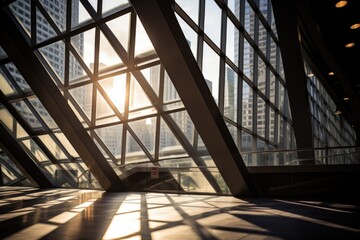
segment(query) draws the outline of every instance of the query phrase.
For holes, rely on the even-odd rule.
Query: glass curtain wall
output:
[[[177,18],[194,56],[202,71],[208,86],[241,153],[247,166],[282,165],[292,160],[285,155],[279,154],[263,154],[262,151],[280,149],[292,149],[296,147],[291,118],[284,74],[275,23],[270,0],[230,0],[226,1],[202,0],[176,0],[175,9]]]
[[[29,181],[23,174],[1,149],[0,150],[0,185],[7,186],[15,186],[13,185],[20,186],[31,186],[31,184]]]
[[[8,6],[29,39],[30,46],[52,78],[67,102],[99,149],[121,179],[138,181],[137,190],[150,189],[147,182],[141,182],[145,176],[136,177],[134,172],[139,172],[145,167],[147,172],[150,167],[166,167],[176,184],[176,190],[183,191],[228,194],[228,189],[195,128],[178,94],[160,61],[142,25],[128,1],[80,1],[74,0],[68,5],[69,1],[49,0],[32,1],[28,0],[17,0]],[[85,165],[77,152],[28,85],[26,81],[5,54],[2,54],[1,77],[1,112],[2,122],[37,164],[57,186],[70,187],[79,186],[95,188],[100,187]]]
[[[307,87],[309,98],[313,136],[313,144],[315,148],[341,147],[356,146],[356,132],[340,112],[337,112],[338,108],[324,86],[316,75],[314,71],[305,60],[305,72],[307,76]],[[339,164],[344,163],[342,157],[336,157],[346,153],[347,149],[324,149],[316,152],[318,159],[317,164]],[[326,156],[335,156],[333,157],[325,157]]]

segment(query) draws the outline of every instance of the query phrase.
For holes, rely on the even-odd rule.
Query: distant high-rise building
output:
[[[32,24],[31,11],[31,0],[19,0],[13,2],[10,7],[13,13],[30,37],[35,38],[32,34],[36,34],[36,43],[40,43],[56,35],[56,31],[51,26],[37,7],[36,12],[36,31],[31,31]],[[79,18],[78,14],[79,2],[77,1],[72,1],[72,6],[66,6],[68,1],[64,0],[41,0],[40,3],[44,8],[60,31],[65,31],[67,18],[66,19],[67,7],[71,7],[72,9],[71,25],[76,24]],[[64,84],[65,74],[65,44],[61,40],[45,47],[39,49],[40,52],[49,64],[61,82]],[[26,106],[23,101],[19,101],[13,104],[13,105],[24,119],[33,128],[41,128],[41,125],[37,119]],[[20,88],[25,92],[30,90],[30,88],[14,64],[11,63],[6,65],[6,67]],[[69,79],[73,79],[82,74],[82,69],[74,58],[70,58],[68,70],[69,72]],[[36,110],[46,122],[51,118],[42,104],[35,101],[30,101],[31,103]],[[73,94],[78,101],[85,101],[85,89],[77,89]],[[73,43],[77,49],[80,49],[80,53],[82,56],[83,42],[83,36],[80,34],[77,40]],[[60,148],[55,150],[56,158],[62,155]]]

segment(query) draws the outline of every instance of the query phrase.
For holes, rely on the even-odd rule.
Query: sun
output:
[[[113,103],[118,109],[119,111],[123,112],[125,108],[126,92],[126,74],[122,74],[124,75],[121,75],[113,77],[112,82],[112,86],[111,86],[107,89],[107,93],[109,97]]]

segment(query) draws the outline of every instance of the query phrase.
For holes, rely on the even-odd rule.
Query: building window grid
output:
[[[249,42],[255,57],[261,59],[261,61],[265,63],[266,81],[266,89],[263,95],[259,92],[255,84],[244,75],[240,68],[241,64],[239,64],[239,68],[236,67],[237,63],[231,63],[232,56],[226,57],[225,53],[229,50],[219,49],[216,46],[212,49],[218,53],[221,57],[225,59],[226,66],[231,67],[234,72],[239,75],[239,81],[246,81],[253,90],[254,94],[253,101],[257,98],[261,98],[266,102],[265,109],[265,113],[269,114],[270,109],[273,109],[283,120],[287,124],[283,124],[285,127],[288,123],[291,127],[291,117],[288,105],[288,100],[286,97],[283,101],[282,108],[275,102],[270,102],[269,75],[270,71],[275,77],[277,82],[279,82],[278,86],[287,86],[283,78],[283,73],[277,72],[281,69],[278,64],[274,63],[274,52],[275,52],[275,56],[281,56],[277,45],[278,40],[276,35],[267,21],[271,21],[272,14],[266,14],[264,17],[258,10],[254,2],[250,1],[249,2],[255,17],[256,21],[254,19],[255,29],[259,25],[263,26],[265,30],[263,34],[266,33],[266,37],[260,39],[265,42],[266,50],[262,51],[258,50],[259,39],[259,35],[258,31],[254,31],[254,39],[247,33],[241,22],[243,18],[240,16],[233,16],[233,13],[228,11],[226,6],[219,2],[214,1],[218,3],[218,7],[222,9],[224,14],[227,16],[226,21],[231,21],[231,26],[235,26],[235,31],[239,31],[239,36],[244,38]],[[286,142],[287,140],[283,140],[275,142],[269,141],[268,137],[260,136],[253,131],[250,132],[256,138],[263,139],[266,143],[267,148],[269,143],[277,148],[285,148],[285,145],[280,146],[282,142]],[[193,30],[199,34],[199,39],[209,44],[209,37],[202,37],[201,26],[198,26],[201,28],[193,28]],[[281,136],[287,139],[291,139],[289,143],[285,144],[287,148],[294,147],[293,133],[290,133],[288,137],[284,134]],[[182,11],[179,10],[175,12],[190,26],[193,26],[188,22],[186,20],[187,18]],[[269,136],[269,123],[270,119],[265,122],[267,123],[265,127],[266,131],[265,136]],[[242,91],[239,91],[237,96],[240,100],[242,97]],[[243,128],[242,124],[237,123],[236,125],[239,130]],[[244,48],[239,46],[240,53],[244,52]],[[280,96],[277,87],[275,95]],[[253,61],[253,67],[257,70],[258,68]],[[181,6],[176,5],[175,10],[181,8]],[[275,51],[270,51],[271,49],[275,44]],[[225,28],[227,24],[223,22],[222,27]],[[275,43],[270,45],[270,38]],[[201,21],[202,16],[200,11],[199,16]],[[244,4],[244,1],[239,1],[240,4]],[[267,11],[271,11],[271,7],[269,7]],[[198,56],[198,62],[202,60]],[[283,94],[286,95],[286,87]],[[238,86],[243,86],[239,82]],[[254,109],[256,104],[252,104]],[[252,110],[256,115],[256,110]],[[237,118],[241,120],[241,115]],[[212,43],[209,47],[213,47]],[[254,74],[258,74],[258,72],[254,72]],[[229,120],[225,116],[225,120]],[[236,141],[240,146],[239,141]],[[252,124],[255,125],[256,121]],[[231,123],[233,121],[227,121]]]
[[[62,83],[59,83],[59,81],[57,81],[58,86],[59,84],[60,89],[62,89],[66,91],[69,89],[71,89],[71,86],[67,87],[62,86]],[[97,79],[94,78],[90,79],[90,82],[99,80]],[[179,111],[183,110],[182,106],[181,108],[178,108],[177,111]],[[116,75],[116,73],[112,73],[114,74],[109,74],[112,75]],[[46,44],[43,44],[39,46],[45,45],[46,47]],[[147,64],[148,67],[152,65]],[[141,118],[145,118],[148,116],[145,116]],[[81,83],[76,86],[82,85]],[[34,48],[36,49],[37,47],[35,46]],[[68,34],[71,36],[71,33]],[[155,62],[154,65],[156,64]],[[176,110],[171,110],[174,111]],[[50,40],[49,42],[51,42]],[[205,152],[204,154],[206,154]]]
[[[268,140],[269,132],[270,131],[269,126],[271,120],[269,115],[269,111],[275,112],[275,116],[285,122],[284,126],[290,126],[291,121],[285,117],[286,115],[285,113],[277,108],[276,102],[270,102],[269,89],[269,84],[267,82],[266,90],[264,94],[258,94],[257,88],[245,75],[244,77],[240,66],[242,65],[241,63],[237,69],[238,64],[231,61],[230,58],[225,57],[224,51],[225,53],[224,45],[221,45],[219,49],[207,36],[203,37],[202,38],[200,33],[199,39],[207,43],[214,52],[219,55],[222,60],[222,64],[226,66],[230,66],[239,76],[235,81],[243,81],[247,82],[250,86],[252,90],[254,95],[252,107],[255,108],[251,111],[256,112],[257,100],[258,99],[265,102],[265,109],[261,112],[265,112],[264,119],[261,120],[265,122],[266,133],[261,136],[252,131],[248,132],[253,136],[253,140],[252,149],[257,149],[253,147],[258,144],[253,144],[257,141],[265,141],[265,149],[274,147],[276,148],[280,147],[278,142],[273,142]],[[265,17],[269,19],[270,14],[268,14],[264,17],[261,12],[259,12],[255,7],[256,11],[252,9],[250,10],[255,12],[254,13],[258,23],[265,27],[266,37],[266,51],[262,52],[258,50],[258,43],[254,43],[256,42],[246,34],[244,35],[244,31],[242,25],[238,19],[234,24],[234,18],[229,14],[227,12],[223,5],[221,9],[222,14],[226,14],[226,16],[223,20],[230,19],[235,26],[236,30],[240,32],[240,38],[243,37],[249,41],[254,52],[254,56],[262,60],[265,64],[266,77],[266,81],[268,82],[268,75],[269,71],[276,76],[276,81],[280,83],[285,84],[284,80],[278,73],[276,69],[277,67],[269,61],[270,57],[269,52],[270,47],[269,38],[271,38],[274,42],[277,47],[277,41],[275,33],[271,29],[271,25],[267,22]],[[63,86],[57,82],[61,90],[69,90],[73,86]],[[50,38],[46,43],[41,44],[34,47],[35,49],[39,46],[45,46],[54,41]],[[238,130],[241,136],[242,125],[237,123]],[[242,95],[242,90],[238,90],[238,98],[241,99]],[[254,38],[259,38],[257,31],[254,31]],[[73,32],[71,31],[63,36],[72,36]],[[223,21],[221,25],[223,29],[227,25]],[[68,45],[69,37],[63,40]],[[200,18],[204,18],[203,14],[200,9]],[[90,82],[97,81],[95,78],[90,80]],[[149,116],[144,116],[138,119],[144,119]],[[202,56],[202,48],[198,50]],[[77,84],[78,87],[87,82]],[[277,127],[277,121],[273,121],[275,122],[275,130]],[[243,86],[239,83],[239,89]],[[252,8],[254,4],[250,1]],[[194,139],[198,138],[197,137],[196,132]],[[252,117],[252,121],[254,121],[255,117]],[[112,15],[108,16],[110,20]],[[94,125],[89,127],[98,127]],[[240,105],[238,112],[241,110]],[[183,110],[183,108],[180,108],[179,111]],[[239,51],[243,51],[242,47]],[[255,67],[258,63],[254,63]],[[150,65],[148,64],[147,66],[151,66],[152,62]],[[276,88],[276,95],[278,90]],[[85,25],[84,29],[87,29]],[[257,72],[253,73],[257,75]],[[112,74],[116,76],[116,73]],[[219,4],[218,0],[216,3]],[[181,14],[178,12],[179,16]],[[172,110],[175,112],[177,110]],[[221,31],[224,33],[224,30]],[[241,39],[238,40],[241,42]],[[276,53],[279,55],[279,52]],[[247,131],[246,129],[243,130]]]
[[[311,69],[311,68],[305,60],[305,71],[307,75],[307,86],[311,108],[313,135],[313,143],[315,148],[349,146],[354,146],[356,143],[356,135],[354,130],[343,116],[335,115],[336,105],[320,81]],[[343,154],[347,152],[347,150],[336,149],[327,151],[324,150],[315,152],[317,157],[323,157],[327,155],[338,154]],[[323,160],[319,160],[317,164],[332,163],[340,163],[345,159],[340,159],[336,157],[327,157]]]

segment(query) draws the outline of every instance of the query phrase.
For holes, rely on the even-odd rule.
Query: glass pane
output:
[[[279,107],[278,105],[279,110],[283,113],[286,111],[284,111],[285,103],[284,105],[285,101],[283,100],[285,100],[284,96],[285,92],[284,86],[280,83],[278,84],[279,86],[279,97],[278,95],[279,103]]]
[[[257,98],[257,118],[256,116],[257,122],[257,134],[263,137],[265,137],[265,133],[266,117],[266,107],[265,102],[259,95]]]
[[[19,101],[11,104],[15,107],[15,108],[17,111],[22,117],[29,125],[31,127],[34,129],[41,129],[43,128],[39,121],[38,120],[34,115],[33,113],[29,108],[24,101]]]
[[[246,132],[242,131],[241,149],[241,152],[249,152],[253,151],[252,142],[253,136]],[[246,165],[250,165],[251,163],[252,158],[252,154],[246,154],[242,153],[242,156],[244,161]]]
[[[76,0],[72,0],[72,10],[71,27],[73,28],[85,22],[89,22],[93,20],[92,19],[90,15],[81,2],[81,1]],[[90,0],[89,2],[91,2]]]
[[[16,91],[14,86],[13,85],[7,78],[1,69],[0,70],[0,89],[5,96],[8,96],[16,94]]]
[[[269,140],[274,143],[275,143],[275,124],[276,120],[275,116],[276,117],[274,109],[270,107],[269,125]]]
[[[77,88],[69,89],[69,92],[71,95],[75,100],[78,105],[86,115],[89,118],[87,119],[91,119],[92,100],[93,90],[93,86],[92,84],[88,84]],[[79,119],[82,121],[83,121],[81,118]]]
[[[121,157],[122,135],[123,129],[123,125],[116,125],[114,126],[113,126],[101,128],[96,129],[95,131],[102,141],[113,155],[116,159],[120,159]]]
[[[127,52],[128,50],[129,39],[130,31],[130,14],[126,14],[117,18],[106,23],[118,40],[122,45]],[[116,1],[112,1],[110,2],[114,2]],[[128,1],[123,1],[126,2]]]
[[[180,100],[180,97],[175,88],[170,78],[166,72],[165,71],[164,82],[164,91],[163,95],[165,104],[167,102],[178,100]]]
[[[15,1],[9,5],[12,12],[20,24],[28,35],[31,36],[31,14],[30,7],[31,1]]]
[[[267,55],[267,51],[266,53],[267,47],[267,32],[265,28],[261,22],[262,21],[259,21],[259,25],[258,40],[258,46],[259,48],[266,57]]]
[[[266,72],[267,68],[265,63],[264,62],[261,58],[262,57],[258,56],[258,67],[257,72],[258,70],[257,81],[257,85],[259,90],[265,95],[266,93]]]
[[[63,160],[67,159],[66,155],[65,154],[61,149],[55,142],[51,137],[50,135],[42,135],[38,137],[40,138],[40,139],[52,154],[57,160]]]
[[[237,146],[238,147],[239,147],[238,144],[238,128],[235,126],[227,122],[226,123],[226,124],[233,139],[233,140]]]
[[[96,134],[92,131],[89,131],[88,133],[93,140],[95,144],[98,148],[105,158],[109,163],[113,163],[109,155],[112,155],[110,151],[109,153],[105,151],[106,145],[104,148],[102,145],[100,142],[102,141],[100,140],[94,136]],[[119,152],[118,159],[120,159],[121,155]],[[112,140],[108,140],[110,141],[110,144],[112,144]],[[104,135],[106,136],[106,132]],[[115,145],[111,145],[109,146],[113,146]],[[102,135],[102,133],[99,134]],[[113,130],[108,130],[111,131]]]
[[[147,56],[150,56],[155,53],[155,51],[151,42],[139,18],[137,18],[136,25],[136,29],[135,48],[135,57],[143,58]]]
[[[240,10],[239,12],[240,8],[240,1],[238,0],[228,0],[227,3],[228,7],[234,14],[239,20],[240,18]]]
[[[225,78],[225,87],[224,92],[225,90],[224,97],[224,116],[227,117],[236,122],[237,120],[237,105],[238,93],[237,95],[238,89],[238,85],[237,76],[238,76],[235,72],[235,71],[226,64],[226,70],[225,68],[226,73]]]
[[[43,152],[37,144],[31,139],[27,140],[25,140],[21,142],[35,158],[38,162],[42,162],[49,161],[49,159]]]
[[[144,116],[153,115],[157,113],[157,112],[156,108],[152,107],[146,107],[146,108],[131,110],[128,115],[128,119],[129,119],[139,118]]]
[[[245,0],[245,23],[244,25],[245,29],[248,33],[253,40],[254,38],[255,18],[255,14],[252,8],[249,4],[247,0]]]
[[[243,73],[251,80],[253,80],[253,69],[254,55],[254,51],[252,47],[246,39],[244,39],[244,47],[243,66]]]
[[[226,47],[226,56],[237,66],[238,66],[238,62],[239,40],[239,31],[234,25],[230,19],[227,19],[227,33],[226,42],[227,40]]]
[[[176,2],[190,18],[196,23],[198,23],[199,2],[198,0],[197,0],[176,0]]]
[[[179,23],[183,33],[185,37],[192,52],[195,59],[197,58],[197,42],[198,36],[195,32],[180,16],[176,14],[177,19]]]
[[[134,162],[145,161],[149,161],[148,157],[147,156],[143,151],[137,142],[129,132],[127,132],[126,143],[126,147],[125,162],[126,164]]]
[[[119,119],[115,114],[115,112],[111,108],[104,98],[102,94],[98,91],[97,92],[96,111],[96,123],[97,125],[102,124],[110,123],[112,122],[119,121]]]
[[[0,58],[1,60],[7,58],[8,57],[6,53],[0,45]]]
[[[67,138],[65,136],[63,133],[55,133],[55,135],[60,142],[64,147],[69,154],[74,158],[80,157],[79,156],[79,155]]]
[[[114,49],[108,40],[102,32],[100,32],[100,37],[99,56],[99,70],[103,70],[112,66],[122,64],[122,61],[119,56]]]
[[[36,32],[37,30],[36,38],[36,42],[39,43],[40,43],[53,37],[56,36],[56,32],[55,31],[50,24],[46,19],[38,8],[36,8],[36,13],[37,17],[36,22]]]
[[[74,169],[67,164],[59,164],[59,169],[57,169],[55,175],[56,179],[55,184],[56,182],[56,187],[74,188],[78,186],[77,185],[76,179],[78,175],[79,174],[77,169]]]
[[[283,66],[281,54],[278,54],[279,62],[278,69],[279,67],[278,72],[280,76],[281,76],[283,80],[286,80],[285,77],[284,69]]]
[[[133,130],[138,138],[150,153],[153,155],[155,154],[155,146],[156,126],[156,117],[152,117],[154,118],[149,118],[143,119],[138,121],[130,122],[129,123],[130,128]]]
[[[270,63],[274,68],[275,70],[277,66],[276,63],[277,49],[277,45],[271,36],[270,39]]]
[[[211,193],[215,193],[215,191],[203,174],[199,169],[193,168],[192,169],[179,173],[180,177],[180,183],[183,189],[187,192],[200,192]]]
[[[69,84],[73,84],[81,82],[87,80],[89,80],[89,78],[82,66],[80,64],[77,58],[70,52],[69,63]]]
[[[273,12],[273,9],[271,5],[271,1],[269,1],[269,5],[271,6],[271,12],[270,10],[271,16],[271,20],[270,24],[271,28],[277,37],[277,31],[276,27],[275,20]]]
[[[283,118],[279,115],[278,116],[278,144],[280,149],[284,149],[284,122]]]
[[[187,112],[188,111],[179,111],[181,112],[177,112],[170,114],[170,115],[177,125],[182,131],[182,132],[186,137],[191,145],[193,144],[194,130],[194,125],[190,117]]]
[[[269,98],[271,102],[275,105],[276,88],[276,78],[272,71],[270,71],[270,82],[269,86],[270,84],[269,96],[270,94]]]
[[[8,111],[9,110],[5,109],[1,104],[0,106],[0,120],[12,133],[14,130],[14,128],[16,121]]]
[[[205,3],[205,19],[204,30],[205,32],[212,41],[218,46],[220,46],[221,26],[221,10],[217,4],[212,0],[206,0]]]
[[[66,28],[66,10],[67,6],[66,5],[67,1],[56,1],[40,0],[40,2],[44,7],[47,11],[48,15],[49,14],[53,21],[57,26],[60,30],[60,31],[64,31]]]
[[[53,165],[48,165],[44,166],[44,168],[49,175],[53,177],[53,179],[51,180],[55,181],[55,173],[58,167],[57,165],[51,164]]]
[[[18,86],[19,86],[22,91],[25,92],[32,91],[32,90],[23,77],[16,67],[13,63],[10,63],[5,65],[6,69],[8,70]]]
[[[243,97],[242,102],[242,126],[250,130],[254,129],[253,128],[253,123],[252,125],[253,119],[253,89],[245,82],[243,82],[243,88],[242,93]]]
[[[200,152],[207,152],[207,148],[206,148],[204,143],[200,135],[197,133],[196,135],[198,139],[197,147],[197,151]]]
[[[285,108],[285,114],[288,119],[292,119],[291,114],[290,104],[289,101],[287,92],[286,90],[285,97],[285,103],[286,101]],[[321,112],[323,121],[319,120],[322,122],[324,122],[326,118],[325,117],[323,114],[323,112]],[[323,110],[322,106],[320,106],[320,110],[321,109]]]
[[[219,76],[219,63],[220,59],[218,55],[206,44],[204,44],[203,59],[203,64],[202,71],[205,78],[205,80],[214,98],[216,103],[218,103],[218,96]]]
[[[257,166],[263,166],[267,165],[266,160],[267,155],[262,153],[258,153],[256,157],[256,162],[254,162],[254,165]],[[256,151],[260,152],[265,151],[265,142],[259,139],[257,139],[257,146]]]
[[[142,74],[148,82],[152,87],[156,94],[159,95],[160,79],[160,65],[156,65],[149,68],[143,69],[141,71]]]
[[[181,156],[187,155],[185,151],[175,136],[169,128],[163,119],[161,119],[160,128],[160,134],[159,153],[159,157],[162,158]]]
[[[2,181],[3,186],[5,186],[7,185],[12,181],[16,180],[18,177],[15,175],[14,170],[11,169],[11,170],[6,167],[5,165],[1,164],[0,163],[1,169],[0,167],[1,171]],[[2,158],[1,155],[0,157]]]
[[[8,129],[13,135],[15,137],[18,139],[19,138],[27,137],[28,135],[18,122],[16,121],[8,111],[8,110],[1,105],[0,106],[0,120]]]
[[[122,113],[123,113],[125,109],[126,93],[126,78],[127,74],[123,74],[108,78],[104,80],[99,81],[99,82],[101,86],[105,91],[116,108]]]
[[[265,18],[266,19],[267,19],[268,11],[268,0],[259,0],[259,9]]]
[[[151,102],[150,101],[142,88],[133,75],[131,77],[130,90],[129,109],[130,111],[135,109],[148,107],[152,106]]]
[[[74,47],[79,55],[80,55],[87,66],[92,72],[94,69],[94,63],[95,43],[95,30],[94,28],[79,34],[71,38],[71,43]]]
[[[42,118],[42,119],[47,125],[50,129],[54,129],[59,127],[57,125],[38,98],[34,97],[35,98],[28,98],[29,101],[34,108],[37,112]]]
[[[62,83],[64,83],[64,79],[65,71],[64,73],[65,59],[65,45],[63,41],[59,41],[50,45],[43,47],[39,49],[40,52],[47,61],[50,66],[54,72],[55,72]]]
[[[128,1],[126,0],[119,0],[115,1],[111,0],[103,0],[102,3],[103,3],[102,7],[103,11],[102,10],[103,14],[104,14],[104,13],[113,9],[117,7],[128,3]]]

